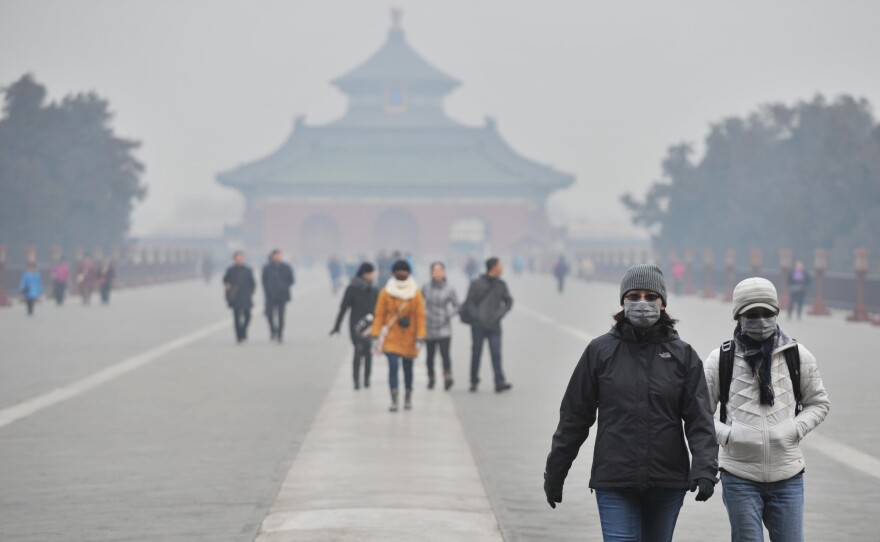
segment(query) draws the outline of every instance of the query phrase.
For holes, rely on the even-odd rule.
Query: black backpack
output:
[[[727,406],[733,374],[735,354],[735,341],[731,340],[721,344],[719,363],[720,395],[720,419],[722,423],[726,423]],[[783,351],[791,380],[796,402],[795,411],[795,417],[801,412],[802,408],[801,402],[802,396],[800,381],[800,361],[799,350],[796,346]]]

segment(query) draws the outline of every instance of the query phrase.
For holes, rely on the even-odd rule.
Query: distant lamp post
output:
[[[726,272],[727,286],[724,297],[724,301],[728,302],[732,302],[733,298],[733,292],[736,282],[736,251],[733,249],[727,249],[725,252],[725,268]]]
[[[791,249],[780,249],[779,261],[781,276],[782,295],[780,301],[780,310],[788,310],[790,303],[789,280],[789,275],[793,265],[793,255]]]
[[[691,248],[685,251],[685,295],[692,295],[696,293],[693,280],[694,252]]]
[[[866,277],[869,265],[868,263],[869,251],[864,248],[859,248],[854,251],[855,260],[854,263],[854,269],[856,276],[856,295],[855,304],[853,312],[847,319],[848,321],[857,322],[869,321],[869,318],[864,298]]]
[[[714,298],[715,296],[712,280],[714,272],[714,263],[715,257],[713,249],[706,249],[704,252],[704,281],[703,298]]]
[[[753,277],[760,275],[761,270],[762,266],[762,251],[759,249],[754,249],[750,250],[749,259]]]
[[[6,295],[4,281],[6,265],[6,260],[7,246],[0,244],[0,307],[9,307],[11,304]]]
[[[824,281],[826,272],[828,265],[828,251],[825,249],[816,249],[814,252],[814,260],[813,265],[816,278],[816,294],[812,308],[808,311],[808,315],[827,316],[832,313],[826,306],[824,298]]]

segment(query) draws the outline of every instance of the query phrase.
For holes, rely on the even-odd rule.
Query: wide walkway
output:
[[[467,393],[468,335],[463,325],[454,325],[453,358],[456,386],[449,392],[426,390],[424,360],[416,361],[415,410],[388,414],[387,366],[383,358],[376,359],[371,390],[351,390],[348,339],[328,336],[338,303],[324,275],[300,271],[284,345],[270,344],[264,317],[255,310],[250,343],[236,346],[219,285],[192,282],[119,292],[110,307],[38,306],[35,318],[25,318],[23,307],[0,310],[0,538],[3,542],[114,541],[460,540],[554,541],[601,540],[595,503],[586,486],[593,438],[587,440],[566,484],[563,505],[552,511],[544,500],[541,475],[561,396],[576,361],[590,339],[606,331],[617,308],[617,287],[609,284],[573,282],[562,296],[548,277],[509,278],[516,304],[504,327],[505,366],[514,391],[498,396],[485,384],[477,394]],[[874,390],[880,371],[873,354],[880,346],[880,328],[846,323],[841,316],[781,323],[816,354],[833,404],[827,422],[803,442],[807,461],[807,539],[812,540],[877,540],[874,519],[880,515],[880,441],[875,420],[880,400]],[[731,333],[730,306],[715,300],[671,297],[669,311],[680,320],[679,331],[704,356]],[[689,494],[680,518],[676,541],[728,541],[727,518],[718,492],[708,503],[695,503]],[[484,359],[483,383],[491,383],[491,366]],[[462,278],[453,280],[463,297]]]

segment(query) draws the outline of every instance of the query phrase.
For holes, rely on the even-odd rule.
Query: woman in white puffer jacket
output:
[[[771,282],[762,278],[750,278],[739,283],[734,291],[734,319],[738,322],[731,345],[735,353],[726,409],[726,424],[716,419],[716,435],[721,448],[719,455],[724,502],[729,514],[733,542],[763,541],[763,523],[774,542],[801,542],[803,538],[803,475],[806,464],[798,443],[822,422],[831,408],[814,355],[787,335],[776,324],[779,307],[776,290]],[[710,409],[714,414],[718,406],[722,385],[720,368],[721,348],[711,352],[704,364],[709,393]],[[797,405],[785,353],[789,349],[796,349],[800,362],[801,411],[796,413]]]

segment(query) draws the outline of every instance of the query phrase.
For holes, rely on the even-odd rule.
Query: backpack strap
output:
[[[799,349],[796,344],[794,347],[788,348],[783,351],[792,384],[796,404],[795,411],[795,417],[802,411],[802,398]]]
[[[720,421],[725,424],[727,420],[727,406],[733,374],[733,370],[735,353],[735,342],[732,340],[724,342],[721,346],[719,359],[720,409]]]

